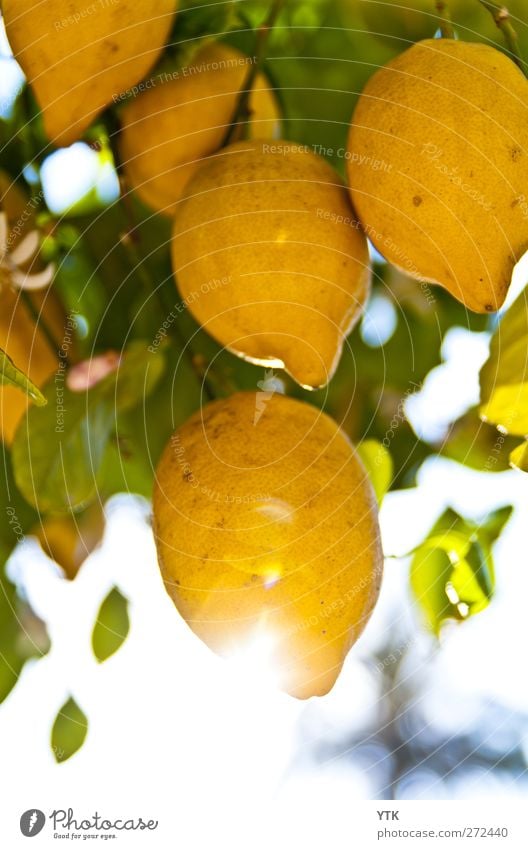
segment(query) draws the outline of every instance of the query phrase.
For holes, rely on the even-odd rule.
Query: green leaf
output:
[[[186,358],[180,360],[180,351],[172,345],[164,352],[167,367],[161,380],[147,399],[141,411],[132,410],[117,414],[116,420],[116,437],[110,440],[104,460],[101,476],[101,494],[105,499],[118,492],[129,492],[151,498],[155,467],[172,432],[189,418],[200,406],[200,387],[194,371]],[[237,358],[236,365],[240,362]]]
[[[88,728],[88,721],[86,716],[74,699],[70,697],[58,712],[53,725],[51,735],[51,747],[57,762],[61,763],[67,760],[80,749],[85,740]]]
[[[451,426],[448,436],[442,442],[440,454],[479,471],[496,472],[509,470],[511,461],[510,454],[518,442],[517,438],[498,433],[495,427],[485,423],[479,418],[478,410],[474,408],[459,419]]]
[[[499,537],[510,518],[513,512],[513,508],[510,504],[496,510],[491,513],[479,524],[477,533],[480,538],[485,540],[489,546],[493,545]]]
[[[42,657],[49,649],[49,639],[43,622],[36,616],[27,603],[22,600],[18,594],[15,586],[8,578],[3,564],[0,570],[0,703],[6,698],[16,683],[23,667],[28,659]]]
[[[526,290],[516,300],[499,323],[492,339],[489,358],[482,369],[480,377],[481,393],[481,401],[480,414],[483,419],[499,427],[502,432],[525,437],[528,433],[528,303]]]
[[[495,581],[491,545],[498,537],[511,513],[511,507],[506,507],[494,512],[478,525],[465,519],[451,509],[446,510],[436,523],[428,537],[416,551],[412,559],[410,580],[413,593],[431,630],[438,635],[445,620],[450,619],[462,621],[486,608],[493,596]]]
[[[12,448],[16,482],[27,501],[43,513],[49,512],[66,513],[79,509],[89,503],[97,493],[98,477],[106,446],[113,424],[113,410],[111,400],[102,390],[102,383],[89,393],[74,393],[61,387],[59,396],[53,379],[42,390],[49,401],[47,408],[31,409],[17,430]]]
[[[8,384],[17,387],[30,397],[37,406],[42,406],[46,404],[46,400],[40,391],[18,367],[14,363],[12,359],[8,356],[6,352],[0,349],[0,384]]]
[[[203,39],[209,37],[219,37],[226,32],[235,21],[235,0],[211,0],[205,5],[202,0],[185,0],[181,5],[177,17],[171,44],[183,43],[188,42],[192,43],[197,39]]]
[[[119,649],[127,637],[130,625],[128,613],[128,601],[115,586],[104,600],[98,612],[92,635],[92,646],[94,654],[99,662],[103,662]]]
[[[411,588],[416,600],[419,604],[429,626],[434,633],[438,634],[443,621],[451,615],[452,607],[446,594],[446,587],[452,572],[452,565],[449,556],[443,549],[425,546],[421,546],[416,552],[412,560],[410,578]]]
[[[462,536],[465,539],[474,532],[474,525],[464,518],[451,508],[447,508],[435,523],[430,533],[429,537],[445,535],[446,541],[451,539],[453,535],[458,537]]]
[[[383,499],[389,490],[393,479],[393,464],[391,456],[388,450],[377,440],[370,439],[362,442],[357,449],[370,478],[379,504],[381,505]]]
[[[494,589],[494,582],[492,573],[489,566],[488,557],[483,547],[478,541],[474,541],[470,546],[464,559],[459,563],[454,571],[453,580],[455,587],[459,590],[459,594],[467,603],[471,601],[473,605],[481,605],[481,596],[485,596],[485,604],[491,599]],[[477,586],[473,587],[473,580]]]
[[[105,454],[110,436],[114,432],[116,415],[120,412],[131,410],[153,391],[164,370],[163,354],[149,354],[145,343],[134,342],[123,357],[119,369],[85,392],[77,393],[69,390],[55,377],[43,389],[49,404],[43,408],[31,408],[17,431],[12,448],[16,482],[24,497],[42,513],[68,513],[82,508],[93,500],[99,490]]]
[[[43,622],[36,616],[27,603],[21,599],[14,584],[7,576],[5,568],[10,555],[19,540],[23,539],[36,520],[36,513],[24,502],[16,488],[12,474],[10,455],[5,447],[1,445],[2,463],[2,471],[0,475],[0,501],[2,505],[0,512],[0,703],[5,699],[17,681],[23,666],[29,658],[42,656],[49,650],[49,639]]]
[[[53,284],[68,314],[68,319],[75,332],[76,343],[82,354],[89,355],[98,334],[101,320],[108,306],[108,297],[98,272],[97,265],[88,252],[84,241],[75,227],[63,224],[59,227],[55,239],[57,246],[57,255],[53,257],[56,264],[56,272]]]

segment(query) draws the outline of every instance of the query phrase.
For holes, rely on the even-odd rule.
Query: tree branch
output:
[[[268,40],[286,0],[273,0],[269,13],[265,21],[257,29],[254,59],[248,72],[237,101],[231,122],[220,147],[225,147],[233,141],[241,124],[247,124],[250,116],[249,101],[255,81],[266,55]]]
[[[519,46],[517,33],[511,22],[510,14],[506,6],[494,0],[478,0],[491,14],[497,26],[503,34],[509,51],[513,60],[526,75],[526,64],[523,59]]]

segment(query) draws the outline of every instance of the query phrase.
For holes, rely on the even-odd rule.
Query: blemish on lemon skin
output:
[[[418,196],[414,196],[413,199],[413,203],[415,207],[419,207],[422,203],[423,201],[422,197]]]

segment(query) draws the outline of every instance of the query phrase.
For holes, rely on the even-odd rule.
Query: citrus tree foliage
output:
[[[16,280],[26,280],[18,299],[29,317],[23,344],[43,364],[37,345],[53,351],[52,367],[37,372],[7,350],[0,351],[3,418],[27,395],[12,434],[3,428],[0,533],[0,700],[8,696],[27,658],[40,656],[49,649],[45,628],[16,587],[6,567],[15,546],[34,535],[71,580],[103,534],[102,505],[120,491],[151,497],[155,466],[171,433],[210,397],[227,397],[237,390],[256,390],[263,371],[221,348],[194,319],[174,287],[170,261],[171,219],[150,209],[128,183],[119,148],[124,105],[141,93],[144,80],[136,79],[128,92],[95,111],[81,138],[98,154],[99,167],[112,170],[119,181],[119,198],[106,202],[94,188],[59,215],[47,207],[40,180],[41,169],[54,149],[51,117],[44,122],[37,87],[24,85],[10,112],[0,119],[0,305]],[[479,471],[528,470],[528,306],[524,292],[500,317],[471,313],[444,290],[412,280],[374,254],[372,302],[391,316],[391,332],[377,341],[369,331],[369,314],[347,340],[335,375],[329,385],[309,394],[286,375],[281,377],[287,394],[326,410],[357,445],[380,502],[388,491],[415,486],[418,471],[428,457],[442,455]],[[181,78],[202,48],[220,43],[249,55],[272,82],[282,137],[311,148],[345,177],[348,127],[358,97],[375,70],[403,52],[412,42],[450,29],[432,0],[398,3],[398,11],[370,0],[293,0],[272,4],[264,0],[206,3],[184,0],[146,81],[163,75]],[[476,524],[448,509],[411,556],[410,583],[425,627],[437,635],[446,619],[464,620],[488,606],[500,577],[494,574],[492,548],[510,514],[508,506]],[[406,418],[406,401],[420,390],[430,372],[441,364],[443,338],[454,326],[491,334],[490,356],[481,373],[481,399],[437,441],[420,440]],[[510,2],[511,20],[497,28],[493,18],[499,4],[451,0],[451,19],[459,39],[490,44],[512,54],[511,26],[517,31],[519,52],[528,47],[528,30],[522,2]],[[91,638],[95,657],[102,662],[118,650],[129,630],[127,599],[115,587],[102,601]],[[57,713],[51,741],[59,763],[80,748],[87,731],[87,719],[72,696]],[[248,116],[248,99],[238,97],[231,128]],[[45,297],[32,291],[46,281]]]

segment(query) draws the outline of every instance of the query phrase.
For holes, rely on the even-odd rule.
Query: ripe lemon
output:
[[[171,28],[176,11],[177,0],[98,0],[84,4],[73,3],[68,0],[47,0],[43,3],[32,0],[3,0],[3,14],[7,35],[14,54],[30,82],[42,111],[46,133],[50,140],[63,147],[80,138],[95,116],[123,92],[141,80],[158,59]]]
[[[367,243],[355,217],[340,178],[324,160],[302,146],[285,141],[270,143],[258,140],[233,144],[205,163],[186,188],[175,217],[172,245],[173,268],[182,298],[196,319],[220,344],[251,361],[285,368],[297,382],[309,389],[327,384],[335,371],[345,338],[361,313],[368,294],[370,275]]]
[[[337,678],[346,655],[363,630],[376,602],[383,567],[376,503],[371,484],[352,444],[331,419],[313,406],[279,395],[259,397],[259,393],[241,393],[208,405],[175,432],[163,454],[157,470],[153,504],[155,537],[161,571],[168,593],[193,631],[215,652],[228,656],[243,653],[255,643],[267,651],[265,662],[273,667],[278,685],[300,699],[328,693]]]
[[[513,268],[528,247],[528,108],[528,82],[518,68],[502,53],[488,46],[446,39],[424,41],[410,48],[376,73],[369,81],[355,109],[348,142],[348,176],[353,203],[367,234],[379,251],[391,262],[415,278],[441,284],[470,309],[477,312],[496,311],[503,304],[511,279]]]
[[[246,79],[251,60],[232,47],[216,43],[207,45],[196,54],[191,65],[176,72],[175,78],[164,72],[153,78],[152,86],[126,105],[122,112],[121,155],[128,181],[147,205],[171,216],[186,184],[203,161],[220,147],[234,113],[237,99]],[[265,77],[258,74],[249,103],[251,135],[270,139],[277,133],[279,109],[274,95]]]

